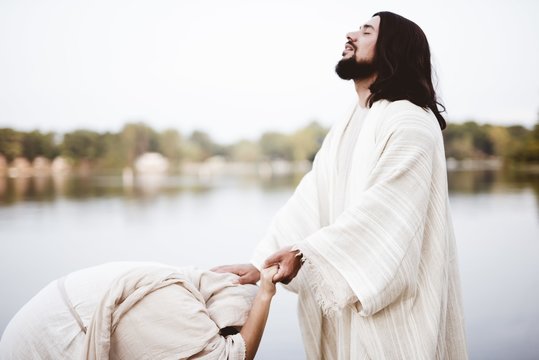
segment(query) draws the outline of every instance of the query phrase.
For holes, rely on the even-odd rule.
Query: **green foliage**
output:
[[[513,139],[509,131],[506,127],[498,126],[493,126],[488,130],[488,135],[491,140],[493,144],[493,148],[494,154],[503,158],[507,158],[511,151]]]
[[[119,169],[125,167],[127,163],[127,156],[125,152],[126,151],[122,151],[123,147],[121,140],[121,134],[107,132],[101,135],[101,142],[103,145],[105,150],[104,154],[98,161],[98,166],[102,168],[111,169]]]
[[[539,137],[537,128],[539,124],[536,124],[532,130],[530,130],[520,125],[502,126],[489,125],[489,124],[480,125],[472,121],[470,121],[460,124],[449,124],[443,132],[446,154],[447,157],[452,157],[458,160],[469,158],[482,159],[493,156],[498,157],[508,162],[535,162],[539,161]]]
[[[180,134],[177,130],[173,129],[168,129],[159,134],[159,147],[163,155],[170,160],[174,162],[179,162],[182,157],[182,138]]]
[[[539,124],[536,124],[530,132],[527,128],[525,133],[520,128],[516,127],[512,127],[513,134],[517,134],[517,139],[514,139],[511,143],[509,155],[510,159],[516,162],[539,162]]]
[[[306,127],[299,130],[292,134],[290,139],[291,143],[293,160],[297,161],[306,159],[312,161],[318,151],[327,132],[328,131],[315,121],[313,121]]]
[[[76,163],[83,161],[88,162],[100,168],[121,168],[132,165],[136,158],[146,152],[159,152],[169,159],[174,167],[182,161],[203,161],[215,155],[222,155],[232,160],[249,162],[265,160],[281,159],[290,161],[313,160],[328,130],[316,122],[312,122],[306,126],[290,134],[275,132],[266,132],[256,141],[243,140],[227,146],[216,143],[207,132],[195,130],[188,138],[184,138],[178,131],[173,129],[157,132],[144,123],[128,123],[117,133],[110,132],[100,133],[88,130],[78,130],[67,133],[58,142],[55,134],[36,131],[22,132],[7,128],[0,129],[0,152],[9,162],[21,155],[31,160],[40,155],[52,159],[60,154],[69,158]],[[442,133],[445,141],[446,156],[460,160],[469,158],[483,159],[495,156],[509,162],[539,162],[539,123],[531,129],[518,125],[507,126],[481,125],[472,120],[461,124],[450,123]]]
[[[212,156],[219,155],[226,155],[226,148],[223,146],[216,143],[211,139],[210,135],[205,132],[199,130],[195,130],[187,140],[182,143],[181,148],[180,146],[183,156],[183,158],[192,161],[203,161],[207,159]]]
[[[195,130],[191,135],[186,143],[185,150],[188,156],[190,156],[192,160],[199,161],[203,161],[212,156],[217,155],[224,155],[224,150],[221,146],[217,144],[211,139],[210,135],[205,132],[199,130]]]
[[[152,129],[144,123],[129,123],[125,125],[120,134],[120,138],[121,150],[125,159],[127,160],[127,164],[131,166],[137,157],[147,152],[160,152],[159,143],[159,135]]]
[[[106,153],[105,143],[102,135],[94,131],[86,130],[77,130],[66,134],[65,133],[61,147],[61,154],[75,161],[84,160],[96,160],[102,157]]]
[[[266,158],[271,159],[278,159],[293,160],[293,150],[291,142],[289,136],[281,133],[275,132],[267,132],[262,135],[259,141],[262,153]]]
[[[15,157],[21,156],[23,151],[21,139],[22,138],[21,133],[9,128],[0,129],[0,154],[4,155],[8,161],[12,161]]]
[[[60,151],[59,147],[55,142],[55,134],[50,132],[48,133],[42,133],[36,130],[28,132],[22,132],[7,128],[0,129],[0,154],[2,154],[10,161],[17,157],[21,156],[26,158],[31,161],[39,156],[43,156],[49,159],[52,159],[58,155]]]
[[[32,131],[25,133],[21,133],[21,137],[22,155],[29,160],[32,160],[38,156],[43,156],[49,159],[53,159],[55,157],[59,155],[60,149],[55,143],[54,139],[56,134],[52,133],[42,133],[38,131]]]
[[[449,124],[443,133],[447,157],[452,157],[459,160],[467,158],[485,158],[494,155],[496,155],[494,151],[495,145],[492,139],[489,135],[492,127],[491,125],[479,125],[472,121],[468,121],[462,124]]]
[[[270,159],[282,159],[292,161],[308,160],[312,161],[315,155],[318,151],[327,132],[327,130],[314,121],[305,127],[300,129],[289,135],[276,132],[268,132],[263,134],[259,141],[260,148],[265,158]]]
[[[246,140],[242,140],[232,145],[226,150],[230,159],[234,161],[245,162],[252,162],[259,161],[263,158],[261,149],[259,145],[255,142]]]

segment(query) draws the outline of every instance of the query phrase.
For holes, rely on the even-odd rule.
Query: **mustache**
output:
[[[354,51],[357,50],[352,41],[348,41],[345,43],[345,47],[347,45],[351,46],[354,50]]]

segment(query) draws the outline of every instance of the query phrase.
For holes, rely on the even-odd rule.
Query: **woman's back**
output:
[[[112,358],[134,359],[141,355],[159,354],[162,359],[168,351],[174,359],[204,351],[204,346],[213,342],[212,347],[227,352],[230,347],[219,333],[220,327],[217,323],[231,322],[237,325],[246,319],[252,300],[256,292],[256,287],[238,287],[232,284],[235,275],[214,273],[193,269],[182,269],[155,263],[119,262],[105,264],[74,272],[61,279],[53,281],[29,301],[15,316],[6,329],[0,342],[0,359],[67,359],[80,358],[84,348],[94,339],[85,333],[87,328],[96,329],[96,324],[102,325],[103,319],[98,317],[108,312],[122,318],[105,336],[111,344],[110,354]],[[236,310],[236,319],[219,319],[224,309],[218,307],[224,303]],[[179,280],[159,285],[160,279],[152,274],[163,273],[164,268],[166,273],[174,274]],[[105,332],[106,327],[99,328],[98,340]],[[213,296],[214,310],[208,308],[212,303]],[[226,301],[214,301],[220,297]]]

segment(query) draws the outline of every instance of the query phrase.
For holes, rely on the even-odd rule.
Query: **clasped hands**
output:
[[[292,246],[282,248],[267,258],[263,264],[263,268],[267,268],[277,264],[278,268],[278,272],[273,277],[273,283],[280,282],[284,284],[287,284],[296,276],[300,269],[302,264],[302,256],[299,252],[299,250],[292,250]],[[226,273],[233,273],[239,276],[237,283],[242,284],[255,284],[260,278],[260,272],[253,264],[237,264],[235,265],[227,265],[215,267],[211,271]]]

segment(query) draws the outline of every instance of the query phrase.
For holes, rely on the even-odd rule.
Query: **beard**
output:
[[[336,72],[339,77],[344,80],[362,80],[367,79],[374,75],[376,71],[373,61],[356,61],[354,57],[352,57],[345,59],[341,59],[336,66],[335,69]]]

